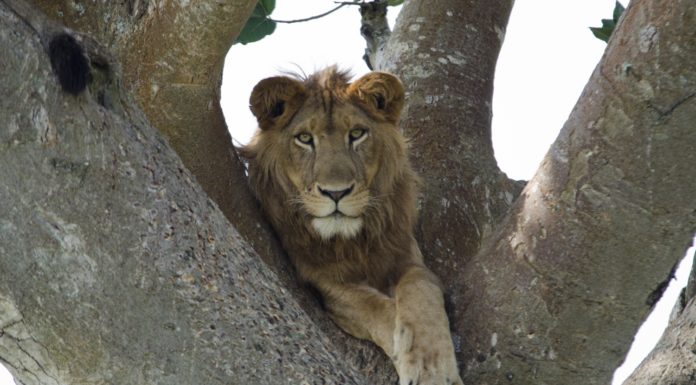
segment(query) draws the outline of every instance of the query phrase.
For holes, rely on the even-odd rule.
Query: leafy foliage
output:
[[[277,23],[291,23],[308,21],[325,16],[341,7],[343,5],[351,5],[351,3],[347,2],[332,10],[323,14],[298,20],[286,21],[279,21],[271,19],[270,15],[275,8],[275,0],[259,0],[247,22],[240,33],[235,43],[245,44],[258,41],[271,34],[275,31]],[[403,4],[404,0],[386,0],[387,5],[390,6],[398,6]],[[352,0],[354,5],[364,4],[364,0]],[[372,0],[375,2],[384,2],[385,0]]]
[[[275,7],[275,0],[259,0],[247,22],[240,33],[235,43],[245,44],[257,41],[274,32],[276,27],[276,22],[270,19],[269,17]]]
[[[615,6],[612,19],[601,19],[602,27],[589,27],[595,37],[607,43],[609,38],[613,32],[618,21],[625,9],[625,7],[617,0]]]

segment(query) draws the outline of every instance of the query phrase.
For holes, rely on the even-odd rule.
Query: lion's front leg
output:
[[[400,279],[395,289],[396,309],[394,336],[394,353],[392,357],[399,376],[400,385],[459,385],[463,384],[459,374],[447,318],[444,307],[444,300],[442,292],[433,273],[423,266],[413,266]]]
[[[326,305],[333,320],[345,331],[358,338],[370,340],[382,348],[388,356],[393,356],[393,341],[395,321],[396,303],[394,299],[365,284],[326,284],[319,288],[322,293]]]

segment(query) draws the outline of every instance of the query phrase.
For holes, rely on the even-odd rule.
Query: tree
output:
[[[0,280],[0,358],[22,384],[83,383],[325,383],[388,384],[395,379],[389,363],[374,347],[346,336],[329,322],[310,295],[295,283],[293,274],[245,186],[243,166],[234,154],[219,107],[219,87],[223,56],[255,6],[254,1],[142,2],[105,3],[4,0],[0,4],[0,42],[6,54],[0,58],[2,95],[11,95],[0,102]],[[460,340],[458,356],[465,384],[605,384],[624,356],[632,336],[656,299],[696,228],[695,132],[696,101],[696,11],[687,0],[632,2],[616,28],[605,53],[569,119],[533,179],[525,185],[508,179],[496,166],[490,139],[490,105],[494,66],[513,1],[440,0],[433,2],[407,1],[393,33],[370,58],[374,67],[400,75],[409,95],[402,126],[412,139],[414,160],[424,181],[418,236],[430,265],[441,276],[450,295],[452,328]],[[692,384],[696,366],[690,342],[675,343],[677,334],[693,335],[694,289],[687,290],[662,343],[639,370],[647,374],[660,367],[660,383]],[[56,81],[47,52],[52,38],[65,26],[71,27],[90,60],[92,79],[88,89],[76,96],[63,92]],[[631,384],[652,384],[653,376],[634,375]]]

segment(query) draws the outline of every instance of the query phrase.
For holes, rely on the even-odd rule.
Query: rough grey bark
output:
[[[452,327],[462,339],[461,358],[464,382],[494,384],[606,384],[625,354],[634,333],[650,309],[671,268],[683,254],[686,243],[696,229],[696,183],[693,179],[696,110],[693,97],[696,91],[694,9],[687,2],[634,1],[564,129],[538,171],[499,227],[496,221],[507,212],[518,187],[497,170],[490,142],[490,107],[494,64],[503,36],[511,2],[449,1],[406,3],[379,67],[401,75],[409,96],[402,127],[413,140],[414,159],[426,181],[418,236],[429,263],[444,280],[452,298]]]
[[[656,384],[687,385],[696,384],[696,294],[693,287],[696,277],[696,264],[690,276],[687,286],[682,292],[675,306],[668,325],[663,335],[652,352],[644,360],[629,378],[622,385],[643,385]]]
[[[0,359],[21,384],[115,383],[124,384],[336,383],[368,383],[353,361],[337,356],[335,344],[321,331],[282,282],[261,260],[203,191],[160,135],[152,128],[127,91],[117,87],[112,106],[106,108],[89,90],[76,97],[60,91],[38,34],[0,2],[0,46],[5,53],[0,59],[0,94],[11,96],[0,99],[0,241]]]
[[[624,356],[635,332],[654,303],[656,292],[682,254],[696,228],[696,182],[693,177],[696,107],[696,73],[693,24],[694,10],[690,2],[637,1],[631,4],[565,127],[500,229],[465,269],[461,285],[462,297],[455,297],[455,325],[470,350],[463,355],[467,378],[503,384],[509,376],[524,383],[545,384],[569,383],[606,384]]]
[[[407,103],[402,118],[402,127],[412,143],[411,149],[415,167],[423,179],[423,197],[420,203],[421,218],[417,231],[419,241],[427,251],[429,264],[450,289],[459,278],[464,265],[479,249],[481,240],[492,232],[494,224],[507,211],[523,184],[508,179],[498,168],[494,157],[491,138],[491,103],[495,65],[513,2],[506,0],[487,2],[476,1],[446,0],[431,2],[415,1],[405,2],[389,42],[377,67],[400,76],[406,87]]]
[[[245,179],[243,166],[236,155],[220,106],[220,89],[224,59],[229,48],[256,4],[256,0],[226,0],[168,1],[132,0],[121,2],[76,0],[72,1],[33,0],[31,6],[42,10],[52,19],[103,44],[114,55],[122,70],[112,82],[120,84],[133,93],[151,124],[163,133],[186,166],[194,175],[205,191],[218,205],[228,218],[265,260],[287,272],[279,248],[255,206],[253,198],[247,189],[239,188]],[[7,0],[15,3],[23,0]]]

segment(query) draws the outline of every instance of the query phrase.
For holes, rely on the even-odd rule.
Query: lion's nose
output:
[[[331,190],[323,189],[319,186],[318,189],[321,194],[330,198],[335,202],[337,203],[344,197],[351,193],[353,189],[353,186],[349,187],[349,188],[341,190]]]

